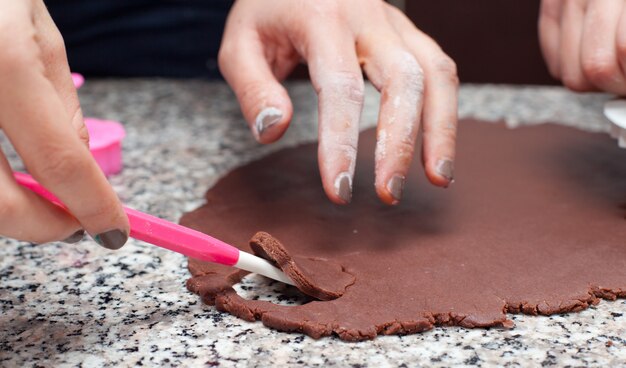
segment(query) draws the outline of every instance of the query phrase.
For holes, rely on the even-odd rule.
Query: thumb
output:
[[[220,71],[237,96],[243,114],[255,138],[261,143],[270,143],[279,139],[285,132],[292,118],[293,110],[291,101],[286,90],[276,78],[265,56],[263,45],[256,35],[246,35],[245,31],[230,32],[227,28],[220,50],[218,58]]]

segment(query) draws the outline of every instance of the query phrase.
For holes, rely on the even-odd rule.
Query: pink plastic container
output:
[[[107,177],[108,176],[119,173],[122,168],[122,162],[121,143],[125,135],[125,131],[122,125],[118,122],[93,118],[85,118],[85,124],[89,133],[90,139],[90,150],[96,161]],[[84,84],[85,78],[80,74],[76,73],[72,73],[72,79],[75,86],[78,90]]]
[[[80,74],[77,73],[73,73],[71,74],[73,82],[76,88],[79,89],[84,83],[84,77]]]
[[[122,168],[122,158],[121,143],[125,135],[125,131],[122,125],[118,122],[106,120],[102,120],[93,118],[86,118],[85,122],[90,138],[89,146],[92,154],[98,164],[104,172],[106,176],[114,175],[120,172]]]

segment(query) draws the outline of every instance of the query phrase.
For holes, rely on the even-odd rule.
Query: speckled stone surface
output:
[[[106,251],[87,239],[76,245],[47,244],[33,245],[0,238],[0,366],[124,366],[135,365],[188,366],[343,366],[366,367],[399,366],[540,366],[613,366],[626,364],[626,301],[605,302],[580,313],[547,317],[511,316],[517,325],[512,330],[441,328],[417,335],[379,337],[374,341],[347,343],[334,338],[312,339],[302,335],[281,333],[266,328],[260,323],[247,323],[202,304],[197,296],[188,292],[183,284],[188,277],[185,257],[131,240],[120,252]],[[124,144],[125,171],[110,181],[126,204],[176,222],[182,213],[201,204],[205,190],[228,170],[281,147],[316,138],[316,97],[306,83],[288,85],[297,111],[291,128],[280,144],[262,147],[255,143],[244,124],[233,95],[224,84],[192,81],[142,80],[118,81],[89,81],[80,93],[86,115],[123,121],[128,134]],[[505,119],[512,126],[529,121],[557,121],[597,131],[608,129],[600,110],[607,95],[576,95],[554,87],[462,86],[459,106],[461,115],[490,120]],[[243,295],[287,303],[299,303],[297,296],[281,295],[281,286],[250,274],[238,290]],[[377,93],[368,85],[363,127],[374,125],[377,114]],[[21,167],[3,139],[2,145],[16,168]]]

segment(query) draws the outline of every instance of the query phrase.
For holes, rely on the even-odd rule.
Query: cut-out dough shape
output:
[[[342,296],[347,288],[354,283],[354,276],[344,271],[340,265],[326,259],[315,258],[295,257],[291,256],[280,242],[269,234],[263,232],[259,232],[253,236],[250,242],[250,247],[255,254],[270,261],[280,268],[295,284],[302,292],[319,300],[331,300]]]
[[[329,267],[316,267],[305,262],[333,262],[333,277],[342,276],[343,295],[330,301],[315,301],[295,307],[279,306],[266,301],[244,300],[231,288],[245,274],[239,271],[190,259],[188,288],[219,309],[251,321],[260,319],[265,325],[283,331],[298,331],[316,337],[334,334],[345,340],[373,339],[377,334],[404,334],[427,330],[436,325],[458,325],[466,327],[512,326],[505,313],[548,314],[579,311],[603,299],[626,298],[626,150],[619,149],[607,135],[587,133],[555,125],[544,125],[510,130],[499,124],[465,121],[460,124],[455,183],[445,190],[429,184],[418,161],[412,167],[401,204],[392,208],[379,202],[373,187],[375,134],[372,130],[361,133],[353,201],[349,206],[333,206],[323,193],[317,166],[316,143],[283,150],[230,172],[207,193],[207,204],[183,217],[181,223],[217,237],[250,252],[248,240],[261,229],[281,240],[285,253],[276,259],[286,256],[307,272],[306,278],[314,283],[328,282]]]

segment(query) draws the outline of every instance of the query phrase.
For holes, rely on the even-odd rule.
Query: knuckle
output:
[[[356,160],[357,144],[358,146],[357,139],[351,136],[343,134],[325,134],[320,141],[320,152],[326,157],[333,155],[339,155],[349,162]]]
[[[262,104],[261,101],[266,99],[268,89],[267,84],[256,80],[242,82],[241,85],[234,87],[235,92],[237,95],[243,112],[245,116],[252,118]]]
[[[349,166],[353,165],[356,159],[357,149],[356,145],[351,142],[344,142],[342,143],[337,143],[335,146],[336,153],[341,156]]]
[[[357,149],[356,145],[353,142],[347,141],[343,142],[337,142],[336,147],[337,149],[342,151],[352,153],[350,152],[355,152]]]
[[[67,181],[77,178],[80,173],[88,169],[90,164],[88,156],[79,154],[74,150],[63,148],[49,148],[40,150],[42,156],[46,159],[39,159],[31,167],[33,171],[46,178],[46,180],[52,184],[61,184]]]
[[[409,137],[405,137],[395,142],[395,148],[392,156],[397,158],[396,159],[401,162],[405,162],[409,161],[413,158],[414,152],[414,141]]]
[[[341,6],[340,2],[331,0],[324,0],[320,1],[310,2],[312,14],[316,15],[315,19],[337,19],[341,15],[340,6]],[[321,17],[322,18],[317,18],[317,16]]]
[[[597,83],[603,83],[613,79],[619,74],[619,68],[616,61],[598,54],[592,58],[586,58],[582,60],[582,70],[586,78],[591,81]]]
[[[65,44],[63,38],[58,30],[55,29],[50,31],[49,35],[47,35],[45,42],[40,42],[41,57],[45,60],[52,60],[60,58],[65,57],[66,53],[66,49]]]
[[[448,56],[443,56],[435,60],[433,64],[435,72],[436,72],[442,75],[456,86],[460,85],[459,84],[458,72],[456,63]]]
[[[406,83],[408,87],[421,93],[424,91],[424,73],[423,69],[414,56],[408,52],[404,52],[398,59],[394,67],[397,73],[390,73],[393,77]]]
[[[406,16],[399,8],[391,4],[384,2],[386,3],[383,3],[385,9],[392,18],[396,19],[405,18]]]
[[[218,52],[218,65],[220,69],[221,72],[224,73],[225,66],[228,65],[229,60],[232,59],[229,57],[233,54],[232,51],[232,47],[233,49],[232,43],[224,41],[221,45]]]
[[[332,150],[351,151],[357,151],[357,141],[352,136],[344,134],[333,134],[330,132],[328,132],[332,134],[325,134],[322,141],[319,142],[327,148]]]
[[[327,83],[322,83],[317,92],[322,96],[333,98],[340,98],[356,104],[362,104],[364,99],[364,83],[362,75],[360,73],[350,72],[334,72],[336,73],[331,73],[326,76]]]
[[[77,133],[80,140],[88,147],[90,138],[88,130],[85,124],[81,124],[77,130]]]
[[[589,90],[589,87],[586,81],[582,77],[578,76],[573,76],[568,74],[562,75],[562,83],[569,89],[576,92],[584,92]]]
[[[218,51],[217,60],[220,71],[224,74],[226,78],[231,77],[231,73],[241,73],[241,70],[237,70],[236,66],[238,66],[239,59],[246,56],[241,56],[249,53],[250,46],[247,42],[246,39],[242,33],[233,32],[227,29],[225,32]]]
[[[438,134],[440,136],[437,138],[439,142],[440,141],[443,146],[450,147],[454,147],[457,137],[457,130],[453,128],[449,127],[448,128],[446,124],[441,124],[442,128],[440,130]]]

